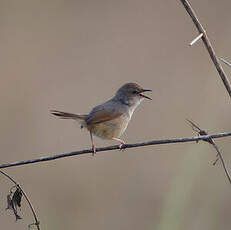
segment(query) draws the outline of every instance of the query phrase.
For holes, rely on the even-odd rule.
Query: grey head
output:
[[[151,100],[152,100],[151,98],[143,94],[144,92],[151,91],[153,91],[149,89],[145,89],[140,86],[136,83],[126,83],[118,89],[115,95],[115,99],[119,100],[121,103],[130,106],[136,106],[145,98]]]
[[[114,118],[121,115],[121,114],[128,115],[129,119],[130,119],[134,111],[140,103],[144,98],[151,100],[151,98],[143,94],[143,92],[152,91],[148,89],[143,89],[142,87],[135,83],[126,83],[118,89],[114,97],[104,103],[97,106],[93,108],[87,116],[87,121],[88,123],[90,118],[91,119],[97,115],[97,116],[102,113],[102,111],[106,112],[106,115],[110,114],[110,117],[114,117]]]

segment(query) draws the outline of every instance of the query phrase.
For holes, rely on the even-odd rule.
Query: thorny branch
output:
[[[180,0],[181,2],[192,19],[192,20],[197,28],[197,29],[199,33],[204,35],[201,37],[208,52],[219,74],[228,92],[230,97],[231,97],[231,88],[230,83],[222,67],[219,62],[218,57],[217,57],[213,48],[207,35],[205,30],[200,22],[191,6],[187,0]],[[195,43],[195,38],[193,42],[190,43]]]
[[[113,150],[118,150],[130,148],[153,145],[168,144],[172,143],[193,142],[197,142],[200,140],[209,140],[215,138],[220,138],[228,136],[231,136],[231,132],[225,132],[223,133],[219,133],[211,135],[198,136],[194,137],[178,138],[169,139],[155,140],[130,144],[126,144],[121,147],[118,145],[104,147],[96,148],[96,152],[99,152]],[[0,164],[0,168],[5,168],[17,166],[22,165],[31,164],[39,162],[49,161],[72,156],[85,154],[90,153],[92,153],[92,149],[84,149],[86,150],[82,150],[64,153],[48,156],[37,158],[30,160],[19,161],[10,163]]]
[[[0,173],[6,177],[15,184],[16,189],[17,188],[16,192],[22,193],[22,194],[25,198],[32,212],[35,222],[35,223],[32,224],[36,226],[38,230],[40,230],[39,222],[35,211],[31,202],[27,195],[20,185],[10,176],[6,173],[1,170],[0,169]],[[19,219],[21,219],[20,215],[19,217],[15,209],[15,207],[12,207],[15,215],[16,216],[16,220]],[[11,198],[7,197],[8,201],[8,205],[7,210],[8,208],[10,209],[12,205],[11,206],[9,199]]]
[[[220,65],[218,57],[217,57],[206,32],[196,15],[194,11],[191,6],[187,0],[180,0],[184,7],[187,12],[191,18],[197,29],[199,33],[199,35],[189,44],[192,45],[195,43],[201,38],[218,72],[223,82],[230,97],[231,97],[231,88],[230,83],[221,65]],[[228,171],[221,153],[218,147],[212,138],[205,140],[209,143],[213,145],[213,146],[217,152],[217,157],[221,160],[224,169],[227,177],[230,183],[231,183],[231,179]],[[189,119],[188,121],[192,126],[193,130],[196,131],[199,135],[203,136],[204,135],[209,135],[206,131],[201,129],[191,121]],[[231,66],[231,64],[224,60],[224,59],[220,58],[224,63],[230,66]],[[218,159],[218,158],[217,158],[214,164],[215,165]]]
[[[217,153],[217,158],[214,162],[213,165],[215,165],[218,160],[219,159],[220,159],[226,175],[228,179],[230,184],[231,184],[231,178],[227,168],[223,157],[221,152],[216,144],[212,138],[210,138],[206,140],[203,140],[211,144],[212,144],[212,145],[215,149]],[[207,135],[209,134],[204,130],[203,130],[197,125],[191,121],[187,119],[187,120],[190,124],[191,125],[193,130],[198,133],[198,135],[202,136]]]

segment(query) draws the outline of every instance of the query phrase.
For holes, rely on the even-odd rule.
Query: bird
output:
[[[151,91],[153,90],[143,88],[136,83],[126,83],[118,89],[113,97],[104,103],[93,107],[91,111],[87,114],[78,114],[63,112],[56,110],[50,110],[51,114],[63,119],[72,119],[80,123],[81,128],[85,128],[89,131],[90,135],[92,151],[93,156],[96,152],[96,148],[93,139],[93,135],[105,139],[114,140],[120,142],[119,148],[122,149],[122,147],[125,143],[120,137],[125,131],[132,116],[134,111],[137,107],[145,98],[151,100],[151,98],[143,94],[145,92]]]

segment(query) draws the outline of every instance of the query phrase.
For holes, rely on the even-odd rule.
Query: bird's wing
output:
[[[102,107],[103,108],[97,108],[97,107],[91,111],[86,120],[87,125],[90,125],[99,123],[112,120],[122,115],[123,113],[119,111],[106,111],[106,109]]]

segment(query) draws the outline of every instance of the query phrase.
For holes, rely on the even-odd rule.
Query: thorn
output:
[[[231,63],[230,63],[223,58],[219,58],[221,61],[230,67],[231,67]]]
[[[214,167],[219,159],[218,155],[213,163],[213,165]]]
[[[198,135],[199,136],[204,136],[209,134],[204,130],[203,130],[197,125],[195,123],[188,119],[185,120],[191,125],[191,126],[194,132],[195,131]],[[203,141],[207,142],[211,144],[212,144],[214,143],[212,139],[210,138],[211,139],[203,140]],[[196,141],[197,143],[199,142],[197,141]]]
[[[203,33],[201,33],[192,41],[191,42],[189,45],[191,46],[195,44],[201,37],[202,39]]]

